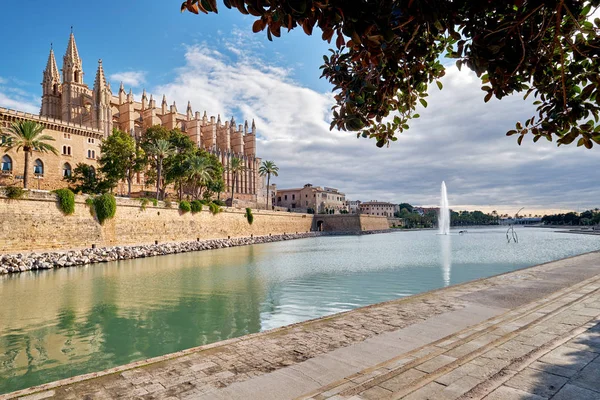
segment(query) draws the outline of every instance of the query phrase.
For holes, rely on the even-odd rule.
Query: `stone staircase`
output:
[[[443,400],[466,399],[540,399],[559,398],[561,389],[586,390],[586,398],[600,399],[600,377],[598,387],[574,386],[570,383],[595,358],[600,372],[600,330],[596,338],[596,328],[600,327],[600,278],[596,276],[544,298],[515,309],[449,336],[396,357],[297,398],[314,400],[329,399],[420,399]],[[594,346],[582,344],[582,338],[588,338]],[[579,351],[580,356],[572,356]]]

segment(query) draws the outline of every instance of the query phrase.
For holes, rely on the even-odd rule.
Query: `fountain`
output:
[[[441,235],[448,235],[450,232],[450,212],[448,202],[447,192],[444,180],[441,185],[441,200],[440,209],[438,217],[438,221],[439,233]]]

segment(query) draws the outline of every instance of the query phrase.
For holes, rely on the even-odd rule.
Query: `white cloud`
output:
[[[39,97],[14,86],[6,86],[10,80],[0,77],[0,107],[18,110],[36,114],[39,113],[40,105],[40,101]]]
[[[146,72],[142,71],[128,71],[124,72],[120,72],[110,75],[110,81],[117,83],[117,88],[121,81],[125,86],[132,87],[138,87],[146,82],[145,75],[146,77]]]
[[[169,102],[176,100],[178,104],[186,104],[190,99],[195,110],[207,110],[209,115],[220,113],[223,121],[235,115],[237,120],[255,118],[258,129],[258,156],[273,160],[280,166],[280,174],[276,182],[279,187],[294,187],[307,183],[337,187],[353,199],[370,200],[406,201],[418,204],[434,204],[438,201],[440,181],[447,180],[451,203],[502,209],[526,206],[530,209],[596,207],[600,192],[589,168],[600,161],[599,152],[572,147],[557,148],[555,144],[525,141],[523,146],[518,146],[514,137],[506,137],[505,133],[519,120],[523,121],[533,115],[534,108],[517,95],[484,104],[480,84],[474,74],[449,67],[444,81],[445,90],[431,89],[428,109],[420,110],[421,118],[412,122],[410,130],[402,134],[390,148],[377,149],[373,140],[359,139],[352,133],[329,131],[330,111],[333,101],[330,93],[319,93],[294,82],[292,69],[268,63],[260,57],[260,52],[249,52],[246,46],[230,46],[244,37],[235,32],[233,40],[227,41],[222,53],[205,44],[187,47],[184,65],[176,71],[176,78],[171,82],[154,88],[153,94],[166,94]]]

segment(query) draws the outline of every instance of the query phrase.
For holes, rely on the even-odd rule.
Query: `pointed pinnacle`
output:
[[[50,53],[48,59],[46,68],[44,72],[44,76],[50,80],[56,80],[60,81],[60,76],[52,47],[51,48]]]
[[[69,41],[65,56],[65,59],[72,62],[72,63],[76,63],[80,61],[80,60],[73,32],[71,30],[70,38],[69,36]]]

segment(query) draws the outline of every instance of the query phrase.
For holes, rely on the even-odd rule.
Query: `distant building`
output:
[[[374,201],[365,202],[360,204],[360,213],[363,214],[373,215],[380,216],[393,217],[396,209],[396,204],[385,202]]]
[[[360,207],[361,201],[359,200],[347,200],[346,203],[347,209],[350,214],[359,214],[360,212]]]
[[[345,194],[333,188],[314,186],[311,184],[306,184],[303,188],[283,189],[277,189],[276,200],[275,202],[276,206],[287,208],[293,211],[304,212],[311,208],[315,213],[339,213],[343,210],[347,210],[346,203]]]

